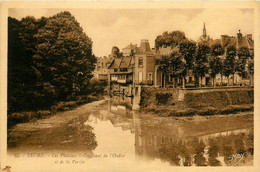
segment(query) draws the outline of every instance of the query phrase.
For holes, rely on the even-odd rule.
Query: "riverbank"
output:
[[[242,112],[253,112],[254,109],[254,105],[252,104],[244,104],[242,105],[230,105],[225,107],[219,108],[221,107],[213,107],[193,108],[185,108],[179,109],[175,107],[169,106],[149,107],[147,107],[140,110],[145,113],[152,112],[157,115],[165,117],[171,117],[169,116],[178,117],[191,116],[198,115],[202,116],[221,115],[236,114]]]
[[[237,114],[207,116],[173,117],[163,117],[150,113],[145,114],[129,109],[126,105],[118,104],[118,99],[112,100],[113,99],[105,96],[105,100],[96,101],[82,105],[72,110],[61,112],[47,118],[19,124],[9,130],[8,143],[8,153],[14,162],[18,159],[12,157],[16,154],[25,155],[29,152],[40,153],[44,152],[44,154],[49,160],[52,153],[61,154],[67,153],[77,157],[77,161],[83,153],[92,153],[96,156],[105,152],[124,155],[124,158],[131,162],[137,158],[139,162],[145,163],[147,159],[153,160],[157,159],[161,166],[166,164],[160,162],[167,162],[171,165],[178,165],[182,166],[191,165],[202,166],[206,165],[210,166],[223,165],[239,165],[244,166],[243,162],[240,164],[230,163],[228,158],[232,155],[242,152],[246,159],[251,158],[245,163],[251,163],[253,156],[253,127],[254,115],[250,112],[245,112]],[[91,159],[83,159],[91,165]],[[205,161],[204,157],[208,156],[213,157]],[[211,147],[215,150],[205,152]],[[46,159],[42,158],[41,163]],[[191,159],[190,163],[186,159]],[[96,159],[99,163],[101,159]]]
[[[101,95],[97,95],[99,96],[87,96],[83,98],[77,100],[69,101],[61,101],[56,103],[48,109],[41,109],[33,111],[13,112],[15,113],[8,114],[8,128],[10,128],[16,125],[16,124],[23,123],[31,121],[33,121],[33,122],[39,119],[41,119],[57,114],[58,112],[62,112],[74,109],[86,103],[89,103],[103,99],[103,96]]]
[[[186,90],[176,89],[154,88],[142,88],[141,92],[140,111],[145,112],[153,112],[160,116],[176,116],[174,117],[199,115],[203,116],[214,115],[218,114],[221,115],[229,114],[233,114],[241,112],[252,112],[254,109],[254,92],[253,88],[242,88],[224,89],[226,88],[218,89]]]
[[[46,130],[55,130],[56,135],[57,134],[66,134],[71,132],[72,131],[63,132],[59,132],[59,127],[63,126],[64,125],[68,125],[70,126],[69,130],[72,130],[73,126],[72,126],[75,122],[73,119],[81,118],[83,116],[87,119],[89,115],[90,112],[98,106],[105,102],[107,100],[97,100],[99,101],[94,101],[90,103],[87,103],[71,110],[69,110],[62,112],[58,112],[47,117],[46,118],[38,119],[31,120],[27,122],[17,124],[8,130],[8,147],[13,147],[18,145],[27,138],[33,133],[36,133],[40,131],[45,131],[45,132],[42,132],[41,140],[42,139],[44,139],[48,133]],[[58,137],[54,137],[50,140],[56,145],[63,141],[60,141],[54,142],[55,138],[59,138]],[[33,139],[29,141],[33,142]]]

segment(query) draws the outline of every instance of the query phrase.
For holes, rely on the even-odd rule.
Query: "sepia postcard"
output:
[[[259,59],[260,3],[255,1],[217,1],[213,2],[193,1],[124,1],[55,1],[23,2],[1,1],[0,6],[1,27],[0,74],[1,82],[0,86],[1,132],[0,170],[4,172],[75,172],[142,172],[193,171],[238,171],[255,172],[260,171],[259,138],[259,108],[255,105],[259,104]]]

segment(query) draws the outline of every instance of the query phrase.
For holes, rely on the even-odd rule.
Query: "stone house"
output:
[[[137,90],[139,85],[145,85],[150,86],[154,85],[155,75],[155,55],[152,51],[149,44],[149,40],[141,39],[140,47],[134,46],[131,44],[123,49],[123,57],[119,59],[114,59],[111,63],[108,68],[108,75],[109,75],[108,79],[110,86],[110,90],[114,92],[121,91],[119,92],[128,95],[133,95],[136,88]],[[125,56],[130,55],[132,56]]]
[[[108,57],[104,57],[106,56],[102,57],[101,57],[97,59],[97,63],[94,71],[94,78],[95,78],[100,81],[106,81],[107,83],[108,79],[108,67],[112,61],[112,59]]]

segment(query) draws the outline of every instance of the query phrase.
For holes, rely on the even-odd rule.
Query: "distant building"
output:
[[[221,44],[224,49],[227,50],[228,47],[231,46],[236,47],[234,48],[239,49],[241,47],[246,47],[251,51],[255,50],[254,49],[254,42],[252,38],[252,34],[248,34],[245,36],[243,36],[241,32],[240,33],[240,29],[238,33],[237,32],[237,37],[225,35],[221,35]]]
[[[97,61],[96,67],[94,71],[94,78],[95,78],[100,81],[108,81],[108,67],[110,64],[112,60],[111,58],[107,57],[100,57],[102,58],[98,58]]]
[[[201,43],[206,42],[206,43],[212,41],[212,40],[209,35],[207,35],[205,23],[204,21],[203,29],[203,33],[199,38],[197,42],[197,43]]]
[[[119,92],[125,95],[134,95],[139,87],[144,85],[150,87],[172,87],[177,86],[181,87],[185,85],[186,86],[196,86],[195,83],[202,83],[199,85],[206,86],[213,86],[213,80],[210,74],[210,70],[202,78],[194,76],[192,69],[188,70],[186,76],[182,78],[174,78],[168,73],[164,73],[160,71],[160,67],[159,60],[164,56],[170,55],[173,52],[179,52],[179,46],[160,47],[156,50],[150,48],[149,41],[145,39],[141,39],[140,46],[131,43],[122,50],[123,56],[120,58],[114,58],[111,62],[107,67],[107,73],[108,71],[107,79],[109,83],[110,90],[113,92]],[[228,46],[234,46],[237,50],[241,47],[248,47],[251,53],[254,49],[254,42],[252,38],[252,34],[248,34],[244,36],[239,32],[236,37],[225,35],[221,35],[221,39],[212,39],[207,33],[205,24],[204,22],[203,29],[203,33],[198,40],[197,45],[201,43],[208,44],[210,48],[215,44],[220,44],[226,51]],[[220,75],[217,75],[214,81],[216,85],[220,85],[222,83],[226,85],[233,80],[235,85],[244,85],[249,84],[248,78],[243,78],[236,73],[228,78]],[[210,53],[207,55],[209,63],[213,58]],[[225,54],[219,57],[223,60],[225,60]],[[99,63],[100,66],[103,63]]]
[[[122,49],[123,53],[123,56],[129,56],[136,53],[138,51],[137,48],[138,50],[137,44],[134,44],[134,46],[131,42],[129,45]]]
[[[149,41],[144,39],[140,42],[140,47],[131,44],[122,50],[124,55],[121,59],[114,59],[111,63],[108,68],[109,77],[108,78],[110,85],[110,90],[114,91],[118,91],[126,95],[133,95],[134,93],[135,86],[142,85],[153,85],[154,81],[155,61],[155,56],[150,48]]]

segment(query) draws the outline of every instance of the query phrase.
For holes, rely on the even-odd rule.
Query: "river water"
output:
[[[33,163],[36,167],[35,171],[59,169],[63,171],[79,170],[83,169],[91,171],[103,169],[106,171],[120,171],[119,169],[126,169],[123,171],[166,171],[178,166],[223,166],[252,165],[253,159],[253,112],[229,115],[201,117],[203,116],[185,117],[160,117],[156,114],[150,113],[145,114],[140,112],[131,110],[133,102],[132,98],[123,98],[115,97],[115,98],[107,100],[90,110],[86,109],[84,113],[80,113],[72,117],[69,121],[61,125],[53,127],[45,127],[18,132],[10,134],[8,142],[8,161],[13,167],[19,171],[30,171]]]

